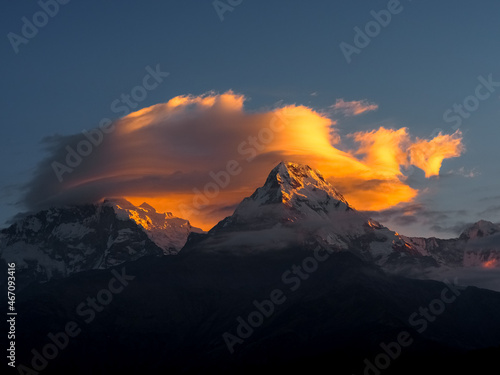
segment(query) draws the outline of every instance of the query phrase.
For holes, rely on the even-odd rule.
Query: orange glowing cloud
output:
[[[463,151],[462,139],[460,130],[457,130],[454,134],[448,135],[440,133],[434,138],[430,140],[418,140],[410,146],[410,162],[417,167],[422,169],[427,177],[438,175],[443,161],[445,159],[460,156]]]
[[[350,151],[342,150],[342,139],[335,129],[335,122],[325,115],[304,106],[291,105],[260,112],[247,112],[244,108],[245,97],[229,91],[221,95],[211,93],[200,96],[178,96],[165,103],[142,109],[115,122],[115,130],[104,136],[104,141],[76,166],[62,176],[62,183],[57,179],[51,166],[54,161],[64,162],[69,147],[75,149],[83,137],[77,135],[50,139],[50,156],[41,163],[36,176],[29,185],[25,201],[33,209],[58,203],[65,204],[96,201],[105,197],[124,196],[136,205],[146,201],[161,211],[170,211],[191,221],[193,225],[208,229],[233,211],[236,204],[263,184],[270,170],[282,159],[307,164],[320,170],[327,180],[343,193],[352,206],[361,210],[378,210],[392,207],[402,202],[411,202],[420,192],[408,185],[400,169],[412,164],[424,170],[427,177],[438,174],[443,159],[460,155],[462,150],[460,134],[440,135],[433,139],[412,141],[407,129],[380,129],[349,135],[359,147]],[[360,102],[352,107],[352,114],[373,110],[373,105]]]
[[[406,128],[402,128],[398,130],[385,129],[383,126],[377,130],[369,132],[359,132],[352,135],[353,139],[361,145],[355,154],[365,155],[362,160],[365,165],[369,167],[372,172],[383,178],[390,178],[400,175],[400,166],[404,166],[408,165],[407,154],[402,147],[410,140]]]

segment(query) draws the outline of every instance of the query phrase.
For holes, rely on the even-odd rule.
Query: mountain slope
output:
[[[335,374],[363,374],[365,357],[372,362],[382,350],[380,345],[396,341],[401,332],[407,332],[413,341],[383,374],[442,373],[434,366],[453,367],[471,351],[500,346],[500,293],[474,288],[451,287],[441,282],[415,280],[387,274],[374,265],[363,261],[348,252],[335,252],[301,278],[290,272],[311,256],[308,250],[288,247],[284,252],[261,252],[245,256],[201,251],[154,259],[147,257],[121,265],[115,269],[129,278],[121,292],[114,296],[110,304],[95,310],[95,319],[86,325],[88,307],[84,301],[107,288],[114,274],[109,270],[88,271],[32,288],[19,296],[18,308],[23,314],[23,323],[18,329],[18,362],[29,366],[34,348],[40,351],[47,343],[47,332],[63,332],[68,321],[77,322],[82,331],[58,357],[49,361],[46,371],[52,374],[104,374],[112,372],[163,373],[251,373],[255,367],[293,370],[301,360],[304,368],[315,373],[326,365]],[[423,330],[421,308],[431,305],[430,317]],[[272,291],[281,293],[280,303],[269,308]],[[436,301],[444,295],[448,301],[442,311]],[[228,343],[224,338],[225,332],[241,339]],[[431,365],[424,361],[432,354],[439,360]],[[412,371],[417,366],[428,367],[426,371]],[[486,358],[495,362],[498,351]],[[477,371],[484,365],[483,361],[476,366]],[[77,309],[83,302],[86,309]],[[257,316],[263,317],[249,324]]]
[[[188,221],[174,217],[169,213],[159,214],[150,206],[144,204],[140,207],[135,207],[125,200],[120,199],[101,203],[62,208],[55,208],[28,215],[0,232],[0,260],[4,263],[15,262],[18,276],[25,284],[34,281],[43,282],[53,278],[65,277],[71,274],[91,269],[104,269],[148,255],[176,254],[184,244],[191,230],[199,230],[190,226]]]

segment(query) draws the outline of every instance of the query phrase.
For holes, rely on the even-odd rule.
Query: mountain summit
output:
[[[500,233],[500,225],[493,223],[489,221],[481,220],[469,226],[464,230],[460,236],[460,238],[466,240],[470,240],[487,237],[495,234]]]
[[[269,226],[277,226],[290,225],[297,222],[303,224],[307,221],[329,221],[337,219],[339,215],[354,218],[358,218],[342,195],[331,186],[319,172],[306,165],[302,165],[294,163],[280,162],[269,174],[263,186],[259,188],[249,197],[244,199],[235,210],[234,214],[225,219],[213,228],[210,232],[216,233],[222,230],[252,230],[269,229]]]
[[[286,162],[280,162],[269,174],[263,186],[257,189],[252,195],[241,202],[232,215],[219,222],[203,239],[189,240],[185,249],[196,248],[202,250],[251,252],[293,247],[312,250],[318,246],[336,251],[349,250],[363,259],[381,264],[398,262],[405,257],[418,258],[427,260],[426,256],[417,251],[397,234],[352,208],[346,200],[320,173],[309,166]]]
[[[318,209],[326,210],[326,204],[330,199],[325,197],[332,197],[338,201],[342,202],[344,206],[348,209],[349,205],[342,195],[331,186],[324,178],[319,171],[313,169],[307,165],[302,165],[289,162],[281,162],[271,171],[263,187],[258,189],[250,198],[256,201],[264,204],[269,203],[284,203],[290,206],[296,206],[304,197],[308,197],[307,202],[312,205],[310,208],[316,211]]]

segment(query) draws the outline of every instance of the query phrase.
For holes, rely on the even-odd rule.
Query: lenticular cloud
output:
[[[270,170],[282,159],[307,164],[321,171],[327,180],[339,189],[354,207],[365,210],[386,209],[399,203],[413,200],[420,193],[406,183],[400,168],[412,165],[422,169],[427,177],[438,175],[443,159],[459,156],[463,150],[460,132],[450,135],[441,134],[430,140],[412,139],[407,129],[377,129],[350,134],[358,148],[343,152],[342,138],[335,131],[335,121],[305,106],[291,105],[259,112],[247,112],[244,107],[245,97],[229,91],[223,94],[210,93],[202,96],[177,96],[166,102],[142,109],[114,122],[80,134],[54,137],[44,140],[48,155],[40,164],[32,180],[27,184],[24,202],[29,209],[40,209],[48,206],[92,202],[111,196],[125,196],[133,202],[146,200],[161,210],[167,210],[179,215],[184,214],[195,224],[207,228],[231,212],[235,204],[262,184]]]

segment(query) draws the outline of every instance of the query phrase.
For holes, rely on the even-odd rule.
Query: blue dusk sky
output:
[[[500,63],[500,2],[455,0],[353,1],[244,0],[110,1],[43,1],[4,1],[0,14],[0,22],[3,41],[0,45],[1,67],[1,104],[0,119],[2,126],[0,172],[2,177],[0,223],[9,220],[17,213],[38,208],[53,192],[40,172],[62,144],[84,130],[97,128],[103,118],[117,119],[129,113],[185,95],[192,95],[189,106],[206,106],[194,98],[217,98],[224,93],[244,97],[244,113],[264,113],[280,106],[306,106],[314,115],[332,119],[331,128],[338,138],[336,148],[362,160],[366,155],[356,151],[356,135],[367,134],[381,128],[396,130],[406,128],[408,139],[401,147],[404,154],[420,140],[432,140],[441,132],[447,142],[461,136],[458,157],[444,156],[438,172],[426,177],[426,168],[403,165],[397,178],[416,193],[414,197],[383,207],[360,204],[383,224],[407,235],[453,237],[467,224],[482,219],[500,222]],[[248,194],[246,189],[228,193],[227,211]],[[251,190],[261,185],[270,169],[252,174],[257,179],[244,185]],[[127,105],[121,97],[139,85],[148,88],[135,91],[135,102]],[[112,151],[116,144],[110,141],[101,145],[110,159],[121,154]],[[111,177],[97,167],[85,180]],[[182,162],[176,167],[172,162],[169,169],[187,172]],[[148,192],[138,191],[123,195],[146,196]],[[179,116],[189,117],[190,110],[183,107]],[[218,221],[224,217],[214,208],[213,215]],[[202,170],[205,165],[202,160],[192,172]],[[328,170],[326,174],[335,181],[335,170]],[[274,155],[286,155],[285,150],[276,150]],[[51,186],[59,182],[53,172]],[[195,110],[193,116],[210,116]],[[64,187],[67,192],[73,185],[68,182]],[[311,156],[311,165],[315,165],[316,156]],[[122,165],[121,174],[130,167]],[[275,163],[268,154],[269,165]],[[103,156],[98,164],[107,163]],[[428,149],[438,144],[429,142]],[[116,99],[122,106],[118,112]]]

